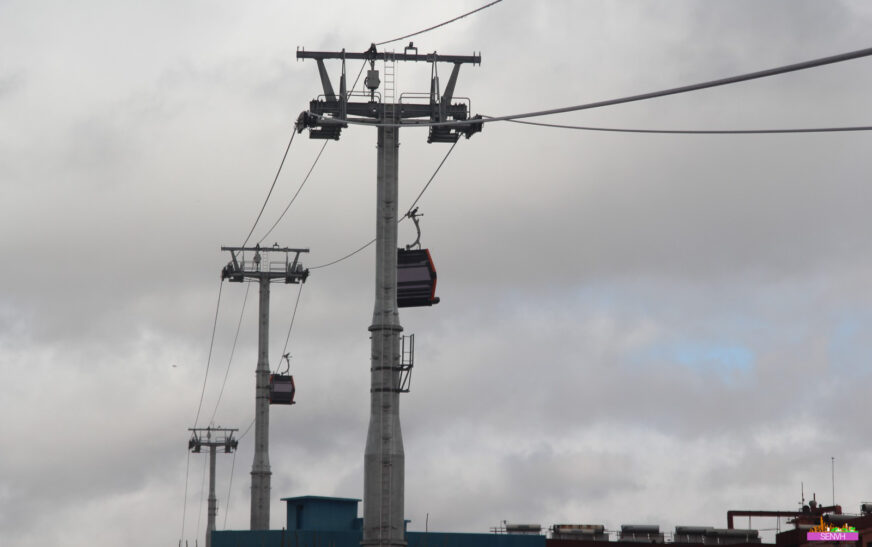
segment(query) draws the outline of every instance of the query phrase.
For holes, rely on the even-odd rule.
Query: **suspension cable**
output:
[[[184,539],[184,535],[186,516],[187,502],[188,488],[189,478],[190,456],[190,450],[187,450],[186,463],[186,475],[185,480],[184,499],[182,519],[181,529],[180,536],[180,543]]]
[[[251,429],[255,422],[255,419],[253,418],[248,426],[239,438],[240,442],[247,434]]]
[[[219,283],[219,291],[215,311],[209,349],[204,377],[203,385],[194,423],[194,427],[196,428],[199,418],[204,398],[206,387],[211,361],[219,312],[223,285],[223,279]]]
[[[247,244],[259,221],[274,189],[289,151],[291,145],[297,132],[295,127],[293,127],[289,141],[271,186],[260,210],[251,228],[242,245],[243,247]]]
[[[382,45],[390,43],[419,35],[432,30],[442,27],[492,6],[502,1],[503,0],[495,0],[474,10],[468,12],[449,20],[413,33],[389,40],[375,43],[376,46]]]
[[[223,528],[227,530],[227,520],[230,509],[231,496],[233,476],[235,468],[236,450],[234,450],[233,455],[230,476],[228,487],[227,502],[226,502],[224,519]]]
[[[199,532],[203,506],[203,500],[205,488],[205,485],[207,464],[204,457],[203,473],[201,483],[201,493],[199,506],[198,511],[197,527],[196,529],[195,538],[199,538]]]
[[[349,258],[362,251],[374,243],[377,239],[373,239],[356,250],[340,258],[325,264],[315,266],[308,268],[311,270],[323,268],[330,266],[343,261]]]
[[[258,244],[263,242],[275,228],[283,218],[300,193],[312,173],[329,141],[325,140],[315,159],[303,180],[287,205],[278,218],[262,237],[259,239]]]
[[[364,60],[361,65],[361,67],[355,80],[351,88],[348,92],[345,98],[349,98],[352,94],[361,76],[363,71],[367,64],[367,60]]]
[[[246,283],[246,288],[238,322],[225,373],[221,388],[209,423],[213,423],[219,407],[228,378],[230,368],[236,349],[248,296],[251,285],[250,283]]]
[[[288,345],[290,338],[291,333],[294,323],[302,291],[304,284],[300,283],[295,303],[292,314],[292,316],[286,338],[282,352],[282,356],[286,354]]]
[[[226,528],[227,518],[229,511],[231,496],[231,492],[233,479],[235,468],[236,450],[233,453],[233,459],[228,487],[227,504],[227,509],[225,510],[224,525],[225,530]],[[237,440],[238,444],[244,438],[251,429],[255,422],[255,418],[253,418],[246,429],[242,434]]]
[[[492,117],[481,119],[476,123],[487,123],[499,121],[505,121],[592,109],[640,101],[705,89],[798,71],[870,56],[872,52],[872,47],[850,52],[782,66],[699,83],[618,98],[558,108]],[[312,114],[315,118],[326,125],[343,123],[381,127],[433,127],[468,126],[471,122],[467,120],[435,122],[431,121],[414,121],[402,123],[383,123],[366,120],[349,119],[339,120]]]
[[[576,130],[607,132],[640,133],[655,134],[701,134],[705,135],[736,134],[773,134],[796,133],[843,132],[872,130],[872,126],[821,127],[813,128],[763,129],[745,130],[674,130],[652,129],[612,128],[556,124],[513,119],[508,121],[514,123],[535,126]],[[482,115],[486,118],[490,117]]]
[[[443,165],[457,144],[458,141],[455,141],[441,161],[432,175],[408,209],[406,213],[403,217],[404,218],[408,217],[410,213],[422,196],[436,176]]]
[[[407,213],[398,220],[398,223],[403,222],[408,215],[421,198],[442,167],[448,157],[456,146],[457,142],[454,142],[451,147],[441,161],[410,207],[407,209]],[[377,239],[372,239],[364,245],[340,258],[327,263],[308,268],[311,270],[328,267],[348,259],[362,251],[374,243]]]

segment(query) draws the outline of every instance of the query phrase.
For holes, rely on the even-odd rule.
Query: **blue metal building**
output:
[[[362,536],[362,519],[357,517],[359,499],[315,496],[283,498],[286,503],[287,524],[285,529],[264,531],[214,531],[212,537],[212,547],[359,547]],[[545,547],[546,539],[544,535],[455,533],[441,532],[407,532],[405,537],[409,547]]]

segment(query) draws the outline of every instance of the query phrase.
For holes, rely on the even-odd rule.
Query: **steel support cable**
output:
[[[855,51],[749,73],[683,86],[607,100],[551,109],[479,119],[478,123],[505,121],[585,110],[634,102],[705,89],[788,73],[861,58],[872,55],[872,47]],[[351,124],[381,127],[404,127],[469,126],[470,120],[436,122],[426,121],[399,123],[382,123],[350,119],[340,120],[314,115],[323,124]]]
[[[284,217],[287,212],[298,196],[308,180],[319,160],[329,141],[325,140],[314,161],[300,185],[283,211],[274,223],[260,239],[257,244],[259,244],[263,242],[275,228]]]
[[[235,334],[229,357],[227,366],[221,388],[210,420],[210,424],[214,424],[214,420],[221,401],[226,384],[228,379],[230,367],[235,353],[240,332],[248,296],[251,285],[250,283],[246,283],[246,289]]]
[[[273,181],[262,206],[253,224],[250,231],[242,245],[243,247],[247,244],[259,221],[274,189],[289,151],[291,145],[297,132],[295,127],[292,129],[291,136]]]
[[[223,279],[219,283],[219,290],[213,322],[212,333],[211,332],[210,342],[203,385],[194,423],[196,429],[202,407],[211,361],[213,350],[220,305],[223,286]]]
[[[346,99],[350,98],[361,76],[363,71],[367,64],[367,61],[363,61],[363,62],[356,78],[351,88],[346,95]]]
[[[401,221],[405,218],[407,218],[431,183],[435,178],[441,168],[457,144],[458,141],[455,141],[441,161],[432,175],[408,209],[406,213],[400,220]]]
[[[398,224],[403,221],[415,206],[436,176],[439,171],[453,150],[457,143],[456,140],[443,158],[430,178],[418,195],[412,204],[408,209],[406,214],[398,220]],[[361,247],[342,257],[333,261],[320,265],[308,268],[311,270],[323,268],[330,266],[343,261],[353,256],[362,251],[374,243],[377,239],[372,239]]]
[[[362,246],[356,250],[340,258],[325,264],[320,265],[308,268],[311,270],[323,268],[330,266],[343,261],[349,258],[362,251],[368,247],[376,241],[376,239],[372,239],[372,240]]]
[[[223,393],[230,367],[237,343],[247,298],[251,284],[246,284],[246,289],[239,321],[237,327],[227,369],[225,373],[224,383],[219,394],[218,402],[213,413],[212,420],[213,420]],[[233,476],[235,468],[236,450],[233,453],[232,463],[228,488],[227,501],[225,509],[225,514],[223,528],[226,528],[230,505]],[[255,420],[250,423],[243,436],[249,431]],[[237,442],[243,438],[240,437]]]
[[[233,476],[235,468],[236,450],[234,450],[233,455],[230,476],[228,487],[227,501],[225,508],[225,515],[223,524],[222,528],[227,529],[227,520],[230,509],[231,494],[232,488],[232,484]]]
[[[303,187],[306,183],[318,162],[329,141],[325,140],[312,165],[295,193],[279,217],[275,222],[259,240],[258,244],[262,243],[275,228],[282,219],[296,199]],[[364,61],[351,89],[345,97],[350,97],[353,92],[367,63]],[[287,148],[284,156],[287,155]],[[291,141],[294,139],[292,134]],[[288,148],[291,146],[289,141]],[[283,156],[282,166],[284,162]],[[279,171],[282,169],[280,165]],[[273,186],[276,184],[274,180]],[[271,187],[270,193],[273,191]],[[268,194],[267,200],[270,198]],[[262,207],[261,213],[264,211]],[[265,201],[264,206],[267,205]],[[261,218],[259,214],[258,219]],[[256,226],[257,221],[254,222]],[[246,242],[249,241],[247,237]],[[251,234],[249,233],[249,239]]]
[[[612,128],[555,124],[522,120],[505,120],[513,123],[552,128],[606,132],[662,134],[709,134],[713,135],[722,134],[773,134],[796,133],[843,132],[872,130],[872,126],[857,126],[810,128],[776,129],[732,130],[677,130]],[[490,116],[483,115],[486,119]]]
[[[180,546],[183,539],[184,539],[184,535],[186,515],[188,489],[190,458],[191,453],[189,449],[186,452],[186,475],[185,482],[184,499],[182,521],[180,536]]]
[[[255,422],[255,421],[254,417],[251,422],[242,434],[240,435],[239,440],[240,441],[244,438],[251,429]]]
[[[227,517],[229,513],[231,494],[232,485],[235,468],[235,463],[236,455],[237,451],[233,451],[233,460],[231,468],[230,477],[228,486],[227,505],[225,511],[224,523],[224,527],[226,530]],[[238,443],[245,437],[255,423],[255,419],[252,419],[248,426],[242,434],[237,440]]]
[[[199,530],[201,519],[202,514],[203,496],[205,490],[206,470],[208,465],[204,459],[203,473],[201,483],[201,494],[199,506],[198,510],[197,529],[196,528],[195,538],[199,538]]]
[[[196,428],[203,402],[213,350],[221,299],[221,295],[223,290],[223,279],[219,284],[219,288],[211,336],[203,385],[194,424],[195,429]],[[190,458],[190,452],[188,449],[186,460],[186,470],[185,489],[180,542],[184,537],[184,533],[186,518],[187,500],[189,476]]]
[[[282,352],[282,356],[286,354],[288,345],[290,338],[291,333],[294,323],[302,291],[304,284],[300,283],[297,296],[295,302],[289,327],[284,345]]]
[[[503,0],[495,0],[474,10],[468,12],[449,20],[413,33],[389,40],[375,43],[376,46],[382,45],[413,37],[444,26],[490,7],[502,1]]]

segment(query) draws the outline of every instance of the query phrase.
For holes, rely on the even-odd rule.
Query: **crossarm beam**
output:
[[[298,49],[296,55],[298,59],[311,59],[322,60],[327,59],[376,60],[383,59],[387,56],[396,61],[437,62],[464,63],[481,64],[481,55],[462,56],[456,55],[440,55],[436,53],[427,53],[423,54],[411,53],[390,53],[380,52],[375,54],[367,52],[362,53],[340,52],[308,51]]]
[[[379,119],[383,118],[384,104],[371,102],[348,102],[346,108],[347,115]],[[408,103],[395,105],[395,116],[400,119],[417,118],[430,118],[433,111],[431,105],[423,104]],[[315,100],[310,102],[310,111],[315,114],[322,115],[327,114],[335,116],[341,116],[341,103],[337,100]],[[468,118],[467,104],[457,103],[452,105],[444,105],[444,112],[457,120],[464,120]]]

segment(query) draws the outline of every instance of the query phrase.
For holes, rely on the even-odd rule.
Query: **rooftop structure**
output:
[[[643,524],[624,524],[617,530],[607,530],[603,524],[556,524],[548,528],[538,524],[503,523],[500,527],[492,528],[492,533],[468,533],[405,531],[404,536],[407,547],[603,547],[603,543],[673,543],[688,547],[719,545],[739,547],[759,547],[763,545],[757,529],[719,528],[708,526],[676,526],[673,532],[662,531],[659,525]],[[215,531],[212,537],[212,547],[359,547],[362,537],[362,518],[358,517],[359,498],[311,496],[285,498],[287,513],[286,526],[281,530],[257,531]],[[834,543],[807,540],[807,533],[813,526],[825,523],[840,526],[848,524],[856,528],[860,540],[838,543],[863,547],[872,542],[872,503],[855,515],[845,515],[831,507],[808,507],[791,521],[795,528],[776,534],[777,547],[835,547]],[[774,512],[729,511],[731,515],[771,517]]]

